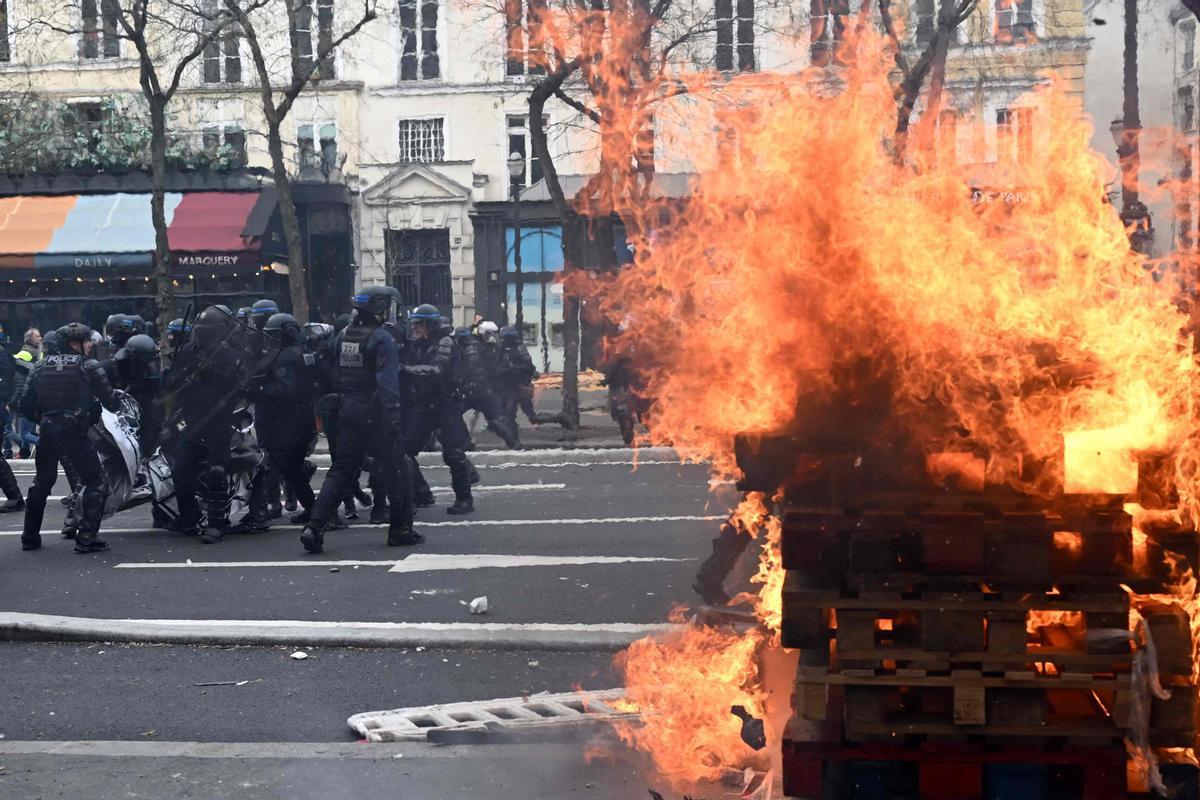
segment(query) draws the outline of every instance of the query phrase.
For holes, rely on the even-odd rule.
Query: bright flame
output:
[[[733,706],[740,705],[757,718],[763,716],[764,704],[759,681],[757,650],[765,641],[759,632],[746,635],[695,625],[688,625],[661,639],[643,638],[617,657],[617,666],[625,673],[628,701],[643,714],[640,723],[617,724],[617,732],[625,742],[652,753],[659,772],[668,780],[683,785],[691,781],[720,778],[725,772],[764,761],[741,740],[741,721],[729,712]]]
[[[896,117],[886,49],[867,34],[836,92],[826,72],[776,78],[767,90],[757,78],[723,84],[727,123],[737,130],[737,153],[697,176],[688,202],[664,208],[641,193],[615,191],[608,201],[630,230],[636,263],[609,275],[574,274],[570,284],[617,333],[605,345],[614,352],[653,353],[654,364],[643,364],[650,442],[673,445],[685,458],[710,459],[718,477],[737,476],[733,440],[744,432],[857,436],[864,450],[875,446],[975,487],[1002,484],[1039,496],[1144,490],[1162,498],[1177,498],[1184,518],[1200,519],[1200,437],[1196,436],[1192,391],[1193,354],[1185,317],[1171,302],[1170,290],[1149,279],[1105,193],[1106,165],[1086,148],[1090,131],[1077,102],[1052,85],[1034,93],[1040,117],[1031,160],[987,171],[1021,202],[987,202],[972,170],[937,152],[911,152],[912,164],[898,165],[888,148]],[[651,752],[662,774],[681,783],[757,763],[729,706],[762,712],[766,696],[756,664],[779,636],[783,574],[779,558],[779,525],[762,496],[750,496],[733,515],[764,546],[753,605],[763,628],[743,635],[691,625],[663,639],[636,642],[621,658],[631,702],[642,712],[644,724],[621,729],[624,740]],[[1139,486],[1138,460],[1147,453],[1174,465],[1157,472],[1163,485]],[[1029,630],[1079,620],[1047,614],[1030,615]]]

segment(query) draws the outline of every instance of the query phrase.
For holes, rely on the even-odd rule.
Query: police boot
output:
[[[446,514],[457,515],[462,515],[470,513],[474,511],[473,498],[468,494],[464,497],[458,497],[452,505],[446,509]]]
[[[293,513],[297,511],[298,505],[295,495],[289,487],[285,485],[283,488],[284,499],[283,510],[288,513]]]
[[[348,497],[343,502],[345,519],[350,520],[357,520],[359,516],[353,497]]]
[[[422,535],[414,531],[411,526],[393,525],[388,529],[387,546],[411,546],[423,543],[425,539]]]
[[[76,536],[75,541],[74,552],[79,553],[90,553],[107,551],[109,547],[108,543],[100,538],[94,530],[80,530]]]
[[[371,507],[373,503],[373,499],[371,495],[364,491],[357,481],[353,489],[353,496],[362,507]]]
[[[62,539],[75,539],[81,525],[81,521],[78,512],[80,503],[76,503],[69,507],[63,525],[61,532]]]
[[[203,515],[199,512],[190,515],[186,514],[182,514],[166,525],[166,530],[171,533],[190,534],[198,534],[200,526],[204,523]]]
[[[379,524],[388,523],[390,519],[390,511],[388,502],[384,496],[380,495],[378,501],[371,508],[369,516],[369,522],[373,524]]]
[[[232,499],[230,495],[228,476],[224,468],[220,466],[212,466],[207,469],[202,477],[204,511],[207,523],[200,531],[201,543],[210,544],[221,540],[230,527],[229,515]]]
[[[0,461],[0,487],[7,498],[6,502],[0,506],[0,513],[6,513],[25,510],[25,504],[19,486],[10,466],[4,461]]]
[[[323,552],[323,532],[310,525],[304,528],[300,536],[300,541],[307,553],[316,554]]]
[[[41,509],[35,509],[34,503],[30,503],[25,515],[23,529],[21,536],[21,550],[38,550],[41,546],[40,528],[44,512],[44,502]]]

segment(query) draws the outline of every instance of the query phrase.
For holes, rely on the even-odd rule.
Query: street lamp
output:
[[[510,177],[510,188],[514,211],[514,263],[516,283],[516,301],[515,324],[524,338],[523,317],[523,284],[521,246],[521,221],[519,196],[523,182],[526,166],[524,157],[520,152],[512,151],[507,158],[507,166]]]

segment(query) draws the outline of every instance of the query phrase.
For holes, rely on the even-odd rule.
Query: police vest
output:
[[[38,367],[35,389],[39,409],[42,414],[76,411],[87,407],[91,399],[90,382],[84,369],[85,357],[77,353],[64,354],[47,356]]]
[[[338,348],[338,372],[339,388],[342,394],[364,394],[373,393],[376,389],[374,354],[368,347],[368,340],[376,328],[353,325],[344,330]]]

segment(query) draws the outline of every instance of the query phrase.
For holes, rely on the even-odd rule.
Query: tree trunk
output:
[[[309,309],[307,279],[307,267],[304,261],[304,250],[300,226],[284,155],[279,126],[268,124],[268,147],[272,162],[272,169],[280,216],[288,252],[289,286],[292,310],[292,315],[302,322],[308,321]]]
[[[166,102],[158,98],[152,98],[150,102],[151,128],[151,169],[152,187],[151,200],[152,222],[155,232],[155,250],[153,272],[156,286],[157,322],[160,332],[165,332],[169,323],[176,315],[175,293],[171,278],[168,227],[165,213],[166,169]]]

